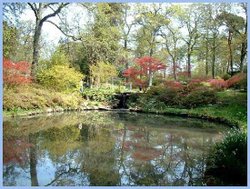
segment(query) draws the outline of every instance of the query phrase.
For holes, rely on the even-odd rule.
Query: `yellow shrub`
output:
[[[57,91],[71,91],[79,88],[79,83],[83,76],[80,72],[77,71],[73,68],[69,68],[68,66],[64,65],[56,65],[51,68],[46,70],[41,71],[37,76],[37,79],[39,83],[46,87],[55,89]]]

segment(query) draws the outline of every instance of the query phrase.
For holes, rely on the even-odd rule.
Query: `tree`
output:
[[[122,69],[124,69],[124,65],[125,65],[125,69],[128,69],[129,67],[129,55],[131,55],[131,51],[132,51],[131,47],[129,45],[131,41],[131,34],[133,30],[133,28],[136,24],[136,18],[135,20],[136,13],[133,11],[131,11],[131,5],[128,4],[124,5],[124,6],[122,18],[122,22],[120,26],[121,28],[122,37],[121,37],[123,45],[122,55],[121,57],[123,65]],[[128,78],[126,78],[127,83],[128,82]]]
[[[26,4],[24,3],[3,3],[3,20],[9,24],[7,25],[14,25],[19,22],[20,15],[22,14],[26,7]]]
[[[93,83],[93,79],[91,76],[90,69],[89,69],[91,65],[95,65],[99,62],[108,62],[117,65],[121,47],[119,39],[121,39],[120,24],[121,24],[122,4],[118,3],[96,3],[92,12],[93,12],[93,22],[89,24],[87,29],[82,35],[82,44],[84,48],[85,57],[83,58],[86,63],[88,81],[90,85]]]
[[[180,57],[180,50],[179,48],[180,44],[181,36],[178,29],[173,26],[172,22],[174,23],[175,21],[173,17],[172,16],[170,24],[166,25],[166,29],[161,31],[161,35],[164,40],[164,45],[171,59],[172,65],[172,71],[174,80],[177,80],[177,67],[178,69],[177,60],[179,55]]]
[[[206,5],[201,6],[202,11],[203,9],[202,20],[203,25],[202,23],[201,29],[203,30],[202,36],[203,36],[202,40],[205,40],[205,64],[206,76],[208,76],[209,68],[209,60],[212,60],[211,61],[211,68],[212,78],[215,78],[215,66],[216,56],[217,52],[216,51],[219,45],[218,43],[219,31],[219,26],[217,18],[216,20],[216,15],[217,17],[219,11],[218,8],[220,8],[211,4],[208,4]],[[211,53],[211,58],[209,59],[210,55]],[[202,52],[201,52],[202,54],[204,53]]]
[[[194,51],[194,48],[200,36],[199,30],[201,18],[201,13],[199,10],[199,6],[197,6],[194,4],[192,4],[192,11],[190,11],[190,7],[185,7],[185,9],[183,11],[179,13],[179,19],[185,28],[187,32],[187,34],[183,39],[187,46],[187,73],[189,78],[191,78],[191,57]]]
[[[169,20],[162,14],[162,8],[161,4],[152,4],[152,6],[151,7],[139,7],[139,9],[141,8],[140,13],[137,19],[138,24],[141,26],[138,30],[136,38],[137,42],[137,50],[136,56],[140,57],[148,55],[149,56],[153,56],[156,50],[157,45],[158,41],[157,42],[157,37],[159,34],[161,27],[168,24]]]
[[[224,11],[219,15],[218,15],[217,19],[220,20],[221,25],[225,25],[227,28],[228,33],[227,40],[229,52],[229,57],[228,61],[230,66],[230,73],[232,76],[234,72],[233,57],[233,52],[232,45],[233,35],[237,34],[242,35],[241,32],[247,24],[247,20],[245,24],[245,22],[243,18],[237,15]],[[245,42],[246,44],[246,39],[245,32],[247,32],[247,30],[245,27],[245,31],[243,35],[244,36],[243,39],[243,48],[241,52],[242,54],[241,61],[241,72],[243,68],[243,61],[246,54],[246,47]]]
[[[128,69],[123,72],[123,76],[126,77],[130,78],[136,85],[146,85],[145,80],[143,81],[144,77],[146,80],[146,82],[148,82],[147,86],[150,87],[152,86],[153,78],[154,73],[160,70],[164,70],[166,67],[165,65],[158,60],[152,57],[148,56],[146,56],[136,59],[136,63],[135,67],[128,68]],[[137,77],[140,76],[140,79]]]
[[[5,20],[3,23],[3,57],[10,59],[11,58],[14,56],[15,56],[16,48],[18,42],[17,38],[18,32],[16,27],[8,25],[8,24]]]
[[[42,27],[45,21],[46,21],[50,18],[55,16],[59,14],[63,8],[69,4],[70,3],[28,3],[29,6],[32,10],[35,15],[35,21],[36,19],[35,25],[33,43],[33,58],[31,70],[31,75],[34,77],[36,73],[37,66],[39,58],[39,42],[41,35]],[[52,12],[45,15],[43,15],[44,12],[48,12],[49,10],[51,11],[52,9]]]
[[[90,66],[91,77],[95,78],[97,86],[98,85],[106,82],[114,77],[117,77],[117,71],[115,66],[109,63],[105,62],[98,62],[97,64],[93,65]]]
[[[244,10],[245,16],[245,26],[242,33],[240,34],[242,39],[241,50],[240,65],[240,72],[243,72],[244,68],[243,70],[244,66],[244,60],[247,54],[247,28],[248,22],[247,24],[248,20],[247,7],[247,3],[242,3],[241,6]]]

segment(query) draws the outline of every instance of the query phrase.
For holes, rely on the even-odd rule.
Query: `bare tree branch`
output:
[[[79,37],[76,37],[72,35],[68,34],[64,31],[63,30],[63,29],[53,22],[49,20],[44,21],[47,22],[53,25],[58,29],[66,36],[71,38],[75,41],[81,40],[83,38]]]
[[[39,20],[37,13],[37,9],[35,5],[36,4],[29,3],[28,4],[34,13],[37,20],[38,18]]]
[[[41,19],[40,23],[42,23],[48,19],[48,18],[56,16],[59,12],[60,14],[60,12],[62,9],[63,8],[69,4],[70,3],[63,3],[52,13],[47,15],[42,19]]]

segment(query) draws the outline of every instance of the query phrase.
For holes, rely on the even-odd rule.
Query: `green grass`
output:
[[[247,130],[247,92],[242,92],[231,90],[227,90],[225,91],[217,93],[218,97],[218,103],[211,105],[207,105],[190,109],[186,109],[173,107],[167,107],[161,105],[157,106],[149,104],[144,104],[141,108],[143,111],[150,112],[170,114],[184,115],[186,116],[203,118],[212,120],[219,121],[229,124],[229,125],[238,127],[244,130]],[[152,106],[154,108],[148,108]]]
[[[234,91],[224,91],[218,93],[218,103],[214,105],[205,107],[200,107],[193,109],[190,110],[191,113],[195,113],[209,116],[211,117],[215,117],[224,118],[232,123],[235,122],[241,127],[245,129],[247,128],[247,93],[240,92]]]

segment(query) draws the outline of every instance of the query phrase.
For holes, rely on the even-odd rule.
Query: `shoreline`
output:
[[[44,110],[40,109],[34,110],[20,110],[16,112],[10,111],[4,111],[3,109],[3,120],[16,117],[27,117],[27,118],[39,115],[46,115],[56,113],[76,112],[93,111],[112,111],[129,112],[133,112],[149,114],[154,114],[170,116],[175,116],[185,118],[194,118],[213,122],[217,123],[221,123],[231,127],[241,128],[241,124],[239,122],[230,120],[224,117],[216,117],[210,116],[203,114],[192,113],[190,110],[184,109],[172,108],[162,111],[144,111],[146,110],[132,108],[128,109],[114,109],[110,107],[100,106],[88,106],[90,107],[69,108],[64,108],[60,107],[54,108],[48,108]]]

